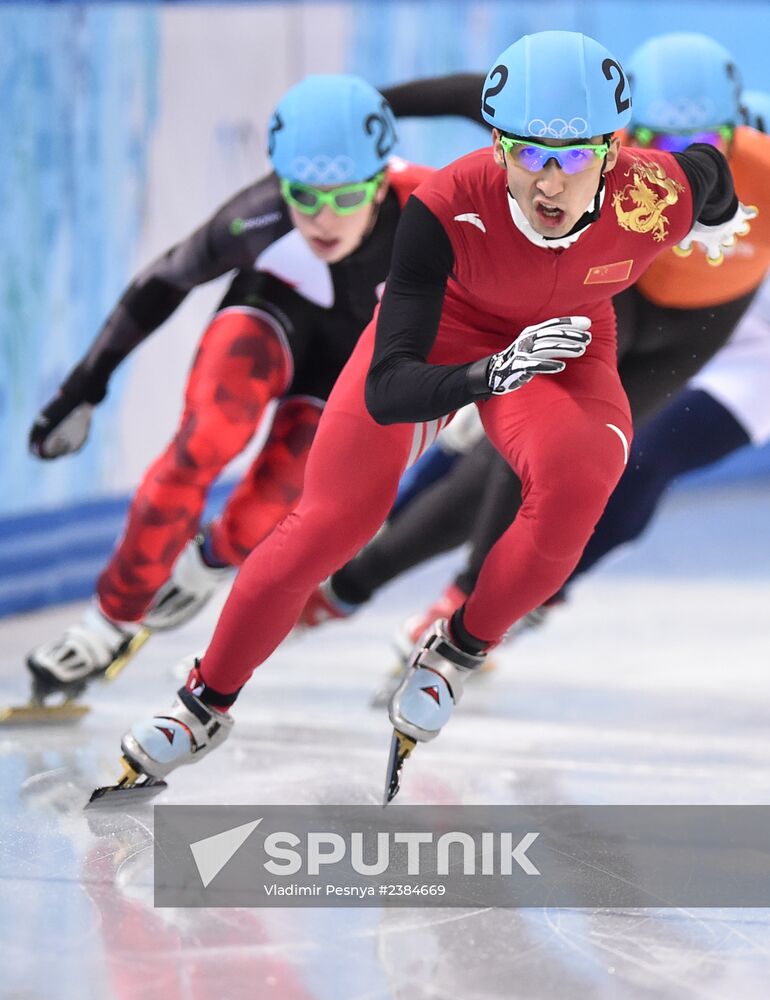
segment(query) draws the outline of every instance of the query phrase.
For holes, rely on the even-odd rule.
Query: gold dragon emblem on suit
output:
[[[651,233],[655,242],[662,242],[668,234],[665,212],[666,208],[677,203],[680,193],[684,191],[684,186],[668,176],[660,164],[635,160],[624,174],[625,178],[631,176],[631,181],[613,194],[612,201],[620,226],[625,230],[641,233]],[[629,204],[634,207],[623,207]]]

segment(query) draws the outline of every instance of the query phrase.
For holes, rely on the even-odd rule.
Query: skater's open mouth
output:
[[[535,203],[535,209],[540,220],[547,226],[552,227],[556,227],[562,224],[566,214],[563,209],[550,203],[541,201]]]
[[[339,242],[338,238],[331,238],[311,237],[311,243],[313,248],[321,252],[328,252],[334,249],[338,246]]]

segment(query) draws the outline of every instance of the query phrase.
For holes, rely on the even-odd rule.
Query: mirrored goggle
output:
[[[310,215],[317,214],[324,206],[328,206],[337,214],[342,216],[350,214],[371,203],[385,174],[380,173],[366,181],[324,190],[299,182],[281,179],[281,192],[286,202],[302,213]]]
[[[733,129],[729,126],[719,126],[712,129],[698,131],[676,132],[668,132],[656,131],[643,127],[636,129],[633,133],[633,140],[636,145],[668,152],[681,152],[694,143],[704,143],[714,146],[719,146],[721,142],[729,142],[733,135]]]
[[[567,174],[575,174],[587,169],[597,158],[603,159],[609,151],[609,143],[593,144],[573,144],[556,147],[526,140],[522,140],[500,135],[500,142],[503,148],[511,157],[516,164],[532,172],[537,172],[543,169],[550,160],[555,160],[560,168]]]

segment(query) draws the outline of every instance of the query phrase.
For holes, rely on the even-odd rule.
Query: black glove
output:
[[[37,415],[29,434],[29,448],[31,453],[42,459],[52,459],[79,451],[86,442],[90,427],[92,406],[103,399],[106,393],[106,385],[104,380],[78,366],[67,379],[57,394]]]

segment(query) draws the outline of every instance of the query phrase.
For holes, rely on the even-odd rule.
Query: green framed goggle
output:
[[[509,154],[515,163],[531,172],[537,172],[543,169],[550,159],[554,159],[562,170],[568,174],[578,173],[588,168],[596,158],[603,159],[610,149],[609,143],[593,144],[589,143],[573,144],[556,147],[539,143],[526,139],[515,139],[501,134],[499,140],[505,152]]]
[[[284,200],[302,214],[315,215],[325,206],[329,207],[336,215],[345,216],[353,213],[372,202],[385,175],[383,171],[368,180],[347,185],[335,187],[329,190],[323,190],[303,183],[282,178],[280,182],[280,189]]]

